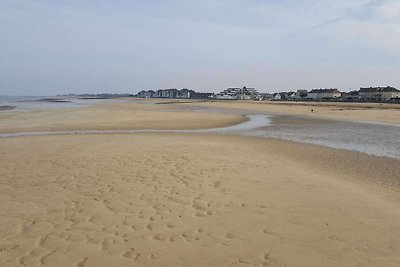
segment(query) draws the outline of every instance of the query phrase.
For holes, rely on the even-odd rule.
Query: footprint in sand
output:
[[[137,260],[141,255],[140,253],[136,253],[134,248],[132,248],[128,250],[123,252],[121,256],[124,258],[131,260]]]
[[[179,236],[173,236],[169,238],[168,241],[171,242],[176,242],[179,238]]]
[[[262,258],[262,266],[269,266],[272,262],[273,261],[271,257],[271,253],[273,252],[269,252],[265,254],[264,255]]]
[[[153,240],[162,241],[161,239],[161,235],[159,234],[157,234],[152,237]]]
[[[174,228],[175,226],[171,223],[167,223],[166,226],[168,228]]]
[[[85,258],[76,265],[78,267],[84,267],[88,259],[86,256]]]
[[[213,184],[213,188],[217,189],[220,188],[221,184],[221,181],[217,181]]]
[[[264,229],[260,231],[263,233],[266,234],[272,234],[272,232],[268,229]]]
[[[227,233],[226,235],[225,233],[225,238],[230,239],[231,239],[235,238],[235,234],[233,233]]]

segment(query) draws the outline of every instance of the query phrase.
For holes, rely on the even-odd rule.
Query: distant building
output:
[[[352,91],[348,92],[343,92],[341,98],[344,100],[358,100],[360,99],[359,92],[357,91]]]
[[[161,98],[176,98],[178,89],[164,89],[161,94]]]
[[[213,93],[206,93],[198,92],[194,92],[194,94],[192,94],[190,98],[195,99],[211,99],[215,98],[215,94]]]
[[[273,96],[273,100],[283,100],[283,94],[281,93],[274,93]]]
[[[158,89],[155,94],[155,98],[161,98],[162,96],[163,89],[162,91],[162,89]]]
[[[155,97],[156,93],[156,92],[152,90],[146,91],[143,90],[141,91],[136,95],[140,98],[151,98]]]
[[[137,94],[139,98],[146,98],[146,91],[142,90],[143,91],[138,92],[138,94]]]
[[[216,95],[217,100],[218,99],[232,100],[236,100],[240,97],[238,97],[240,89],[241,88],[228,88],[221,92]]]
[[[181,98],[186,99],[192,98],[194,96],[196,92],[192,90],[190,90],[186,88],[183,89],[178,92],[177,98]]]
[[[175,89],[160,89],[156,91],[151,90],[145,91],[144,90],[140,91],[137,95],[137,97],[142,98],[167,98],[188,99],[201,99],[214,98],[214,93],[205,93],[195,92],[194,90],[190,90],[185,88],[181,90]]]
[[[360,99],[369,100],[388,100],[393,99],[400,98],[400,90],[390,86],[386,86],[388,87],[377,87],[361,88],[358,92]]]
[[[155,91],[151,90],[147,91],[146,90],[145,97],[148,98],[154,98],[156,93]]]
[[[257,97],[256,98],[257,100],[264,101],[268,101],[273,99],[273,94],[267,93],[259,93]]]
[[[254,88],[249,88],[245,87],[241,88],[236,87],[234,88],[228,88],[216,95],[216,98],[219,99],[239,100],[253,100],[257,97],[258,93],[258,91]]]
[[[284,95],[285,93],[285,99],[288,100],[293,100],[297,98],[297,96],[296,92],[288,92],[286,93],[285,91]]]
[[[297,99],[297,97],[296,92],[281,92],[273,94],[273,100],[293,100]]]
[[[341,93],[338,89],[334,88],[330,88],[332,89],[314,89],[309,92],[308,93],[308,98],[316,100],[331,99],[339,98],[341,97]]]

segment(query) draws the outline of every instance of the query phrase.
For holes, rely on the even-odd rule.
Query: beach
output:
[[[269,112],[273,114],[301,115],[313,118],[321,118],[337,120],[376,122],[386,123],[400,125],[400,104],[367,103],[323,102],[269,101],[202,101],[204,102],[199,102],[195,105],[206,107],[211,107],[226,108],[242,110],[253,110]]]
[[[276,139],[207,132],[177,133],[159,132],[14,137],[0,139],[0,197],[1,213],[0,236],[0,266],[269,266],[400,266],[400,182],[399,159],[369,155],[364,153]],[[258,111],[262,110],[277,114],[294,114],[328,119],[359,120],[399,124],[399,110],[395,108],[367,108],[345,111],[340,107],[317,107],[312,115],[308,106],[287,106],[246,103],[206,102],[159,104],[155,101],[131,102],[125,101],[120,103],[106,103],[73,109],[48,110],[20,113],[0,113],[0,133],[15,133],[26,131],[153,129],[210,129],[243,123],[248,119],[239,113],[208,112],[196,109],[201,106]]]
[[[243,122],[247,119],[241,116],[226,114],[213,114],[213,116],[209,116],[210,113],[192,112],[188,112],[187,108],[180,106],[157,104],[145,101],[129,103],[130,102],[109,102],[75,108],[53,109],[39,109],[26,112],[0,113],[0,133],[11,133],[27,131],[55,131],[78,130],[147,129],[197,129],[221,127]]]

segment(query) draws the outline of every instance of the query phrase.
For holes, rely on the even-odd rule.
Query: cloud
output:
[[[369,16],[362,19],[351,17],[337,27],[333,29],[333,33],[344,40],[348,40],[350,42],[358,41],[363,43],[368,47],[372,47],[380,50],[384,53],[389,54],[398,59],[400,59],[400,29],[399,25],[400,21],[400,2],[396,1],[375,1],[363,7],[369,9]]]
[[[391,23],[399,23],[400,21],[400,2],[398,1],[389,1],[391,2],[386,2],[385,4],[381,6],[377,9],[377,13],[380,19],[381,18],[385,21]]]
[[[375,70],[377,80],[392,81],[383,72],[392,73],[399,70],[398,61],[400,57],[399,18],[400,3],[396,0],[373,1],[369,0],[206,0],[201,1],[179,0],[118,1],[98,0],[79,1],[75,0],[56,1],[44,0],[2,0],[0,4],[0,51],[8,51],[0,56],[0,95],[6,89],[11,91],[41,88],[47,92],[62,88],[72,88],[84,91],[90,88],[146,88],[170,86],[201,88],[211,88],[229,86],[235,83],[252,83],[256,86],[265,87],[271,84],[285,88],[310,85],[312,77],[327,77],[332,72],[332,81],[337,77],[337,86],[349,84],[346,88],[359,84],[362,70]],[[351,70],[348,78],[334,68]],[[266,73],[274,73],[269,77]]]

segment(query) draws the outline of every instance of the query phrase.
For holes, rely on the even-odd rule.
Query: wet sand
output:
[[[272,114],[299,115],[315,118],[341,120],[358,121],[379,122],[400,125],[400,104],[394,104],[360,103],[331,103],[309,102],[295,102],[247,101],[238,102],[236,101],[209,101],[205,102],[198,102],[194,105],[203,107],[226,108],[242,110],[254,110],[268,112]],[[310,112],[312,108],[314,112]]]
[[[0,266],[262,266],[400,266],[400,204],[398,196],[400,184],[399,160],[328,148],[271,139],[211,134],[142,133],[132,134],[21,137],[0,139]],[[97,106],[83,119],[79,116],[90,110],[72,110],[56,116],[46,112],[36,126],[44,127],[39,122],[49,122],[59,116],[72,128],[90,121],[97,127],[132,127],[132,121],[140,121],[134,114],[146,114],[147,121],[133,126],[147,128],[157,125],[182,128],[201,127],[211,128],[242,120],[241,116],[207,113],[207,119],[193,124],[199,113],[168,105],[123,105]],[[22,115],[1,120],[2,125],[17,125],[23,119]]]
[[[7,111],[15,109],[15,107],[14,106],[4,105],[5,106],[0,106],[0,111]]]

